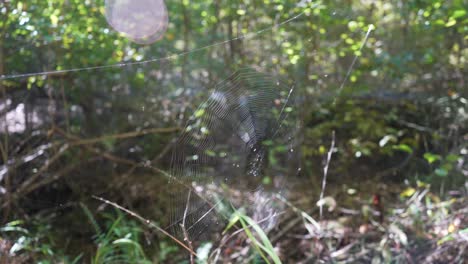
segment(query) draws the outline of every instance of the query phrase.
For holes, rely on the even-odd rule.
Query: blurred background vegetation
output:
[[[256,67],[265,72],[273,72],[294,83],[299,97],[302,128],[300,132],[301,173],[293,178],[287,202],[289,208],[275,230],[268,234],[279,257],[285,263],[345,262],[462,263],[467,260],[468,123],[468,17],[466,0],[412,0],[386,1],[356,0],[336,1],[224,0],[166,1],[169,18],[168,30],[162,39],[151,45],[137,45],[112,29],[105,20],[104,1],[58,0],[0,0],[0,122],[0,263],[190,263],[184,252],[162,234],[153,230],[136,219],[93,199],[91,195],[104,196],[157,222],[163,227],[169,225],[162,218],[166,201],[157,197],[166,179],[157,171],[141,166],[145,163],[164,170],[169,169],[173,144],[180,130],[199,104],[208,97],[214,86],[242,67]],[[220,252],[222,263],[263,262],[246,239],[242,242],[225,244]],[[107,65],[168,57],[148,63],[98,69],[8,78],[12,75]],[[316,203],[322,190],[323,169],[332,140],[335,144],[329,164],[324,215],[319,217]],[[220,244],[215,239],[198,247],[200,253]],[[362,48],[369,26],[374,28]],[[277,25],[300,14],[288,23]]]

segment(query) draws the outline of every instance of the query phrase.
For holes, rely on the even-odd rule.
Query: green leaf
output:
[[[121,238],[112,242],[112,244],[117,245],[126,245],[134,247],[138,252],[140,255],[144,257],[145,255],[141,246],[139,243],[128,238]]]
[[[253,245],[256,250],[261,256],[265,261],[268,264],[270,263],[268,259],[264,254],[262,250],[262,246],[263,247],[254,236],[251,232],[249,228],[245,222],[240,218],[239,220],[241,223],[243,227],[244,231],[249,239],[252,241]]]
[[[457,22],[452,16],[447,23],[446,22],[445,27],[450,27],[454,26]]]
[[[238,9],[236,13],[241,16],[245,15],[246,13],[246,11],[241,9],[239,9],[239,11]]]
[[[239,214],[236,213],[232,215],[230,220],[226,228],[224,229],[223,234],[224,234],[237,223],[240,219]]]
[[[270,185],[272,182],[271,178],[267,176],[265,176],[262,180],[262,184],[266,185]]]
[[[423,155],[424,159],[426,159],[430,165],[436,161],[440,160],[442,156],[434,154],[428,152]]]
[[[451,17],[455,19],[463,17],[465,17],[467,13],[467,11],[462,9],[458,9],[460,10],[457,10],[453,13]]]
[[[260,238],[262,243],[260,244],[259,242],[258,246],[268,254],[271,258],[275,264],[280,264],[281,262],[280,258],[279,258],[274,249],[273,246],[267,236],[263,230],[254,220],[249,217],[245,215],[241,215],[241,223],[245,222],[252,227]],[[244,229],[248,229],[248,227],[244,225],[243,224]],[[254,237],[248,237],[251,239]]]
[[[80,254],[71,261],[71,264],[76,264],[81,262],[79,262],[83,256],[83,253]]]
[[[404,191],[400,193],[400,197],[409,197],[413,196],[413,195],[416,191],[416,189],[411,187],[408,188],[404,190]]]
[[[406,144],[398,144],[400,145],[393,146],[393,149],[399,150],[404,152],[411,153],[413,152],[412,148]]]
[[[434,171],[437,176],[444,177],[448,175],[448,171],[442,168],[438,168]]]
[[[198,118],[202,117],[205,113],[205,109],[203,108],[200,109],[195,112],[195,117]]]
[[[215,152],[212,150],[206,150],[205,153],[206,155],[212,157],[216,157],[216,152]]]
[[[458,155],[452,154],[448,154],[450,155],[447,155],[445,159],[447,160],[445,161],[452,162],[456,162],[460,157]]]

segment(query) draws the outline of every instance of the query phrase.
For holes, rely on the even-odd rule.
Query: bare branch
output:
[[[190,200],[191,190],[190,188],[187,197],[186,206],[184,211],[183,220],[181,224],[182,232],[183,230],[184,239],[187,243],[189,248],[193,251],[193,248],[192,243],[188,235],[188,233],[185,227],[185,223],[189,206]],[[192,253],[190,256],[190,263],[193,264],[194,264],[194,259]]]
[[[326,185],[329,166],[332,156],[335,145],[335,131],[333,131],[332,134],[332,140],[330,148],[327,154],[327,157],[326,162],[324,167],[323,172],[322,186],[319,201],[323,200]],[[321,203],[319,207],[320,209],[320,218],[322,218],[323,208],[323,203]]]

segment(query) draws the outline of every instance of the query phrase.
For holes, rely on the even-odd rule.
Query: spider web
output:
[[[283,192],[288,177],[299,170],[296,147],[298,126],[297,100],[293,86],[274,74],[264,73],[254,69],[249,68],[239,70],[222,82],[215,86],[211,95],[193,114],[189,120],[173,151],[170,176],[174,178],[169,185],[177,185],[178,189],[172,194],[170,209],[170,231],[181,240],[200,241],[224,227],[232,214],[232,207],[243,207],[254,220],[270,219],[260,225],[269,229],[276,221],[275,213],[279,210],[272,202],[268,193]],[[257,31],[164,57],[152,58],[141,61],[126,61],[122,63],[61,70],[1,75],[0,80],[24,78],[34,76],[45,76],[63,73],[94,71],[143,65],[171,60],[213,47],[222,46],[233,41],[251,39],[296,20],[305,13],[300,12],[283,21]],[[135,32],[134,38],[142,43],[150,42],[160,37],[160,32],[145,32]],[[347,79],[356,61],[356,56],[345,77]],[[340,85],[339,92],[343,89],[345,81]],[[166,30],[165,26],[161,26],[161,32]],[[370,35],[368,30],[365,39]]]
[[[230,216],[232,206],[241,207],[250,204],[246,209],[258,219],[271,218],[269,222],[274,221],[275,210],[265,196],[269,186],[275,193],[282,190],[286,176],[290,174],[288,169],[295,154],[294,147],[295,134],[298,124],[295,120],[294,97],[294,88],[285,81],[271,74],[267,74],[247,67],[238,71],[215,87],[211,95],[193,114],[175,145],[172,157],[171,175],[176,179],[173,183],[182,186],[173,196],[171,207],[171,229],[174,234],[182,239],[193,241],[201,240],[204,234],[210,235],[209,227],[222,228]]]

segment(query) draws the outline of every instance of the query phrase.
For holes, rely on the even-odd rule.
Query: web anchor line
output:
[[[272,30],[283,26],[297,19],[303,15],[306,12],[304,11],[281,22],[255,32],[251,32],[234,38],[218,42],[208,45],[179,53],[173,54],[165,57],[157,58],[150,59],[142,61],[132,61],[106,65],[85,67],[68,69],[37,72],[26,73],[5,75],[0,75],[0,80],[15,79],[30,77],[41,76],[45,76],[68,73],[87,71],[97,70],[101,70],[113,68],[120,68],[128,66],[141,65],[162,61],[167,61],[193,53],[195,53],[209,48],[226,44],[233,41],[247,39],[252,39],[259,35]]]
[[[361,43],[361,45],[358,50],[359,53],[355,55],[352,62],[349,67],[345,76],[339,87],[337,94],[334,99],[334,103],[335,103],[338,96],[341,95],[343,89],[348,79],[351,74],[354,67],[357,61],[357,59],[361,56],[359,55],[366,44],[371,33],[374,28],[373,26],[369,26],[364,38]]]

